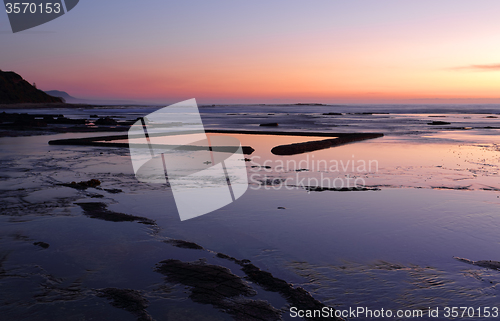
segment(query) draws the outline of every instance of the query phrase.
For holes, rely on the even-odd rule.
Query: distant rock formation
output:
[[[48,91],[45,91],[45,93],[51,96],[56,97],[62,98],[64,102],[69,103],[80,103],[80,99],[74,97],[70,95],[66,92],[57,90],[52,90]]]
[[[63,103],[62,99],[58,97],[53,97],[38,89],[26,81],[21,76],[14,72],[6,72],[0,70],[0,104],[8,104],[31,103]]]
[[[99,105],[130,105],[137,104],[136,102],[129,100],[113,100],[97,99],[99,100],[93,99],[83,99],[74,97],[68,94],[67,92],[58,90],[50,90],[44,92],[51,96],[58,97],[62,98],[66,103],[71,104],[76,104]]]

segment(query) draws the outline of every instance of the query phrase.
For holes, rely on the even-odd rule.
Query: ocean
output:
[[[250,185],[244,195],[225,207],[186,221],[180,221],[170,184],[141,183],[135,178],[128,148],[111,147],[48,145],[50,140],[111,135],[107,133],[61,133],[32,136],[0,137],[0,221],[0,313],[9,320],[295,320],[289,292],[258,279],[245,268],[247,259],[256,267],[287,283],[290,289],[304,288],[317,302],[341,312],[356,310],[360,314],[344,313],[344,319],[408,320],[410,314],[428,320],[437,311],[439,319],[454,318],[454,311],[470,320],[483,320],[488,312],[491,318],[498,314],[500,273],[494,266],[499,261],[500,193],[500,105],[367,105],[359,106],[277,105],[218,105],[199,107],[205,129],[260,130],[258,135],[232,134],[244,145],[256,150],[245,161]],[[318,139],[318,137],[265,135],[276,130],[291,133],[384,133],[382,137],[291,156],[279,156],[271,152],[273,147]],[[159,106],[109,106],[89,108],[21,110],[28,113],[63,115],[70,118],[87,118],[93,114],[131,121],[157,110]],[[238,286],[249,290],[228,294],[219,288],[210,291],[212,285],[199,280],[214,278],[209,268],[240,282]],[[72,186],[71,182],[84,182],[98,178],[100,186]],[[201,274],[186,282],[185,269]],[[277,127],[262,127],[262,123],[278,123]]]

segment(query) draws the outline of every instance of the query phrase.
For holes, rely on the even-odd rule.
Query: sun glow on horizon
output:
[[[496,14],[500,9],[500,3],[486,0],[480,4],[461,1],[403,3],[391,0],[383,0],[376,3],[361,0],[345,3],[320,2],[314,5],[289,0],[288,5],[236,3],[220,0],[211,5],[163,4],[153,11],[130,4],[123,7],[123,13],[117,17],[112,10],[113,5],[90,0],[80,4],[71,20],[59,19],[43,28],[54,28],[58,32],[37,34],[0,34],[7,46],[2,48],[1,65],[3,70],[13,70],[45,90],[62,90],[78,98],[127,99],[142,101],[160,101],[194,97],[208,101],[250,102],[316,100],[327,102],[346,101],[396,101],[418,99],[500,99],[500,44],[498,37],[500,22]],[[103,11],[96,15],[92,7],[99,4]],[[192,21],[183,21],[180,16],[191,17]],[[89,16],[96,18],[91,24],[87,24]],[[133,16],[136,23],[131,24],[128,18]],[[215,3],[224,8],[216,11]]]

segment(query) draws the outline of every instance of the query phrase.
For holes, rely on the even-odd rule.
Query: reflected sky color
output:
[[[252,190],[288,190],[296,187],[351,188],[356,186],[362,188],[399,188],[475,190],[500,191],[500,182],[498,178],[500,159],[499,155],[500,137],[484,135],[472,130],[458,133],[447,132],[428,134],[429,143],[415,142],[387,137],[368,140],[307,153],[289,156],[280,156],[272,154],[271,150],[274,146],[324,139],[323,137],[230,134],[241,142],[242,146],[250,146],[256,150],[250,155],[245,155],[249,183]],[[177,140],[184,140],[183,136],[160,137],[163,144],[171,145]],[[209,138],[226,136],[222,134],[208,134]],[[127,143],[127,140],[117,140],[113,142]]]
[[[221,102],[234,103],[239,102],[284,103],[304,100],[329,103],[352,102],[422,102],[414,99],[454,99],[473,98],[465,102],[498,102],[498,87],[500,80],[499,55],[500,51],[498,14],[500,5],[497,1],[377,1],[318,1],[313,3],[297,1],[247,2],[219,1],[103,1],[89,0],[80,3],[77,8],[66,15],[42,26],[16,34],[11,33],[6,12],[0,12],[0,69],[16,71],[43,90],[63,90],[79,98],[117,98],[148,102],[169,103],[195,97],[202,103]]]

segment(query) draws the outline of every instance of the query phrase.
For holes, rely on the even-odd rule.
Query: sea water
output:
[[[451,307],[497,308],[500,272],[466,264],[453,258],[499,261],[500,194],[498,121],[495,106],[208,106],[199,108],[206,128],[226,128],[340,133],[347,132],[382,132],[384,137],[300,155],[279,157],[270,152],[272,147],[315,138],[256,135],[233,135],[256,150],[246,163],[249,176],[255,175],[246,193],[235,202],[221,209],[188,221],[180,222],[169,185],[142,184],[135,179],[127,148],[48,145],[48,140],[102,135],[95,133],[0,138],[1,220],[0,273],[2,312],[12,319],[84,319],[94,318],[136,320],[132,314],[109,305],[104,299],[96,297],[94,290],[109,287],[141,290],[151,303],[147,311],[157,320],[178,318],[227,320],[232,318],[210,306],[190,302],[182,286],[168,283],[153,269],[159,261],[172,258],[188,261],[205,260],[209,263],[226,266],[235,274],[245,276],[236,265],[216,257],[215,253],[220,252],[239,259],[248,259],[263,270],[307,290],[320,301],[339,310],[354,308],[423,310]],[[155,220],[155,227],[132,222],[113,222],[94,219],[84,215],[78,202],[101,202],[110,210]],[[114,107],[71,110],[35,110],[36,113],[61,113],[68,117],[86,117],[91,114],[119,116],[129,119],[146,115],[157,107]],[[310,190],[336,178],[361,177],[366,191]],[[163,242],[171,238],[196,242],[210,252],[176,248]],[[101,189],[76,190],[61,184],[92,179],[102,181]],[[259,298],[269,301],[276,307],[286,307],[284,299],[255,285]],[[352,163],[375,161],[377,165],[362,171]],[[277,121],[279,128],[267,129],[258,124]],[[435,120],[447,121],[451,125],[427,125]],[[41,241],[51,245],[47,250],[33,244]],[[287,311],[282,319],[293,320]],[[332,159],[339,164],[336,171]],[[343,115],[322,115],[334,112]]]

